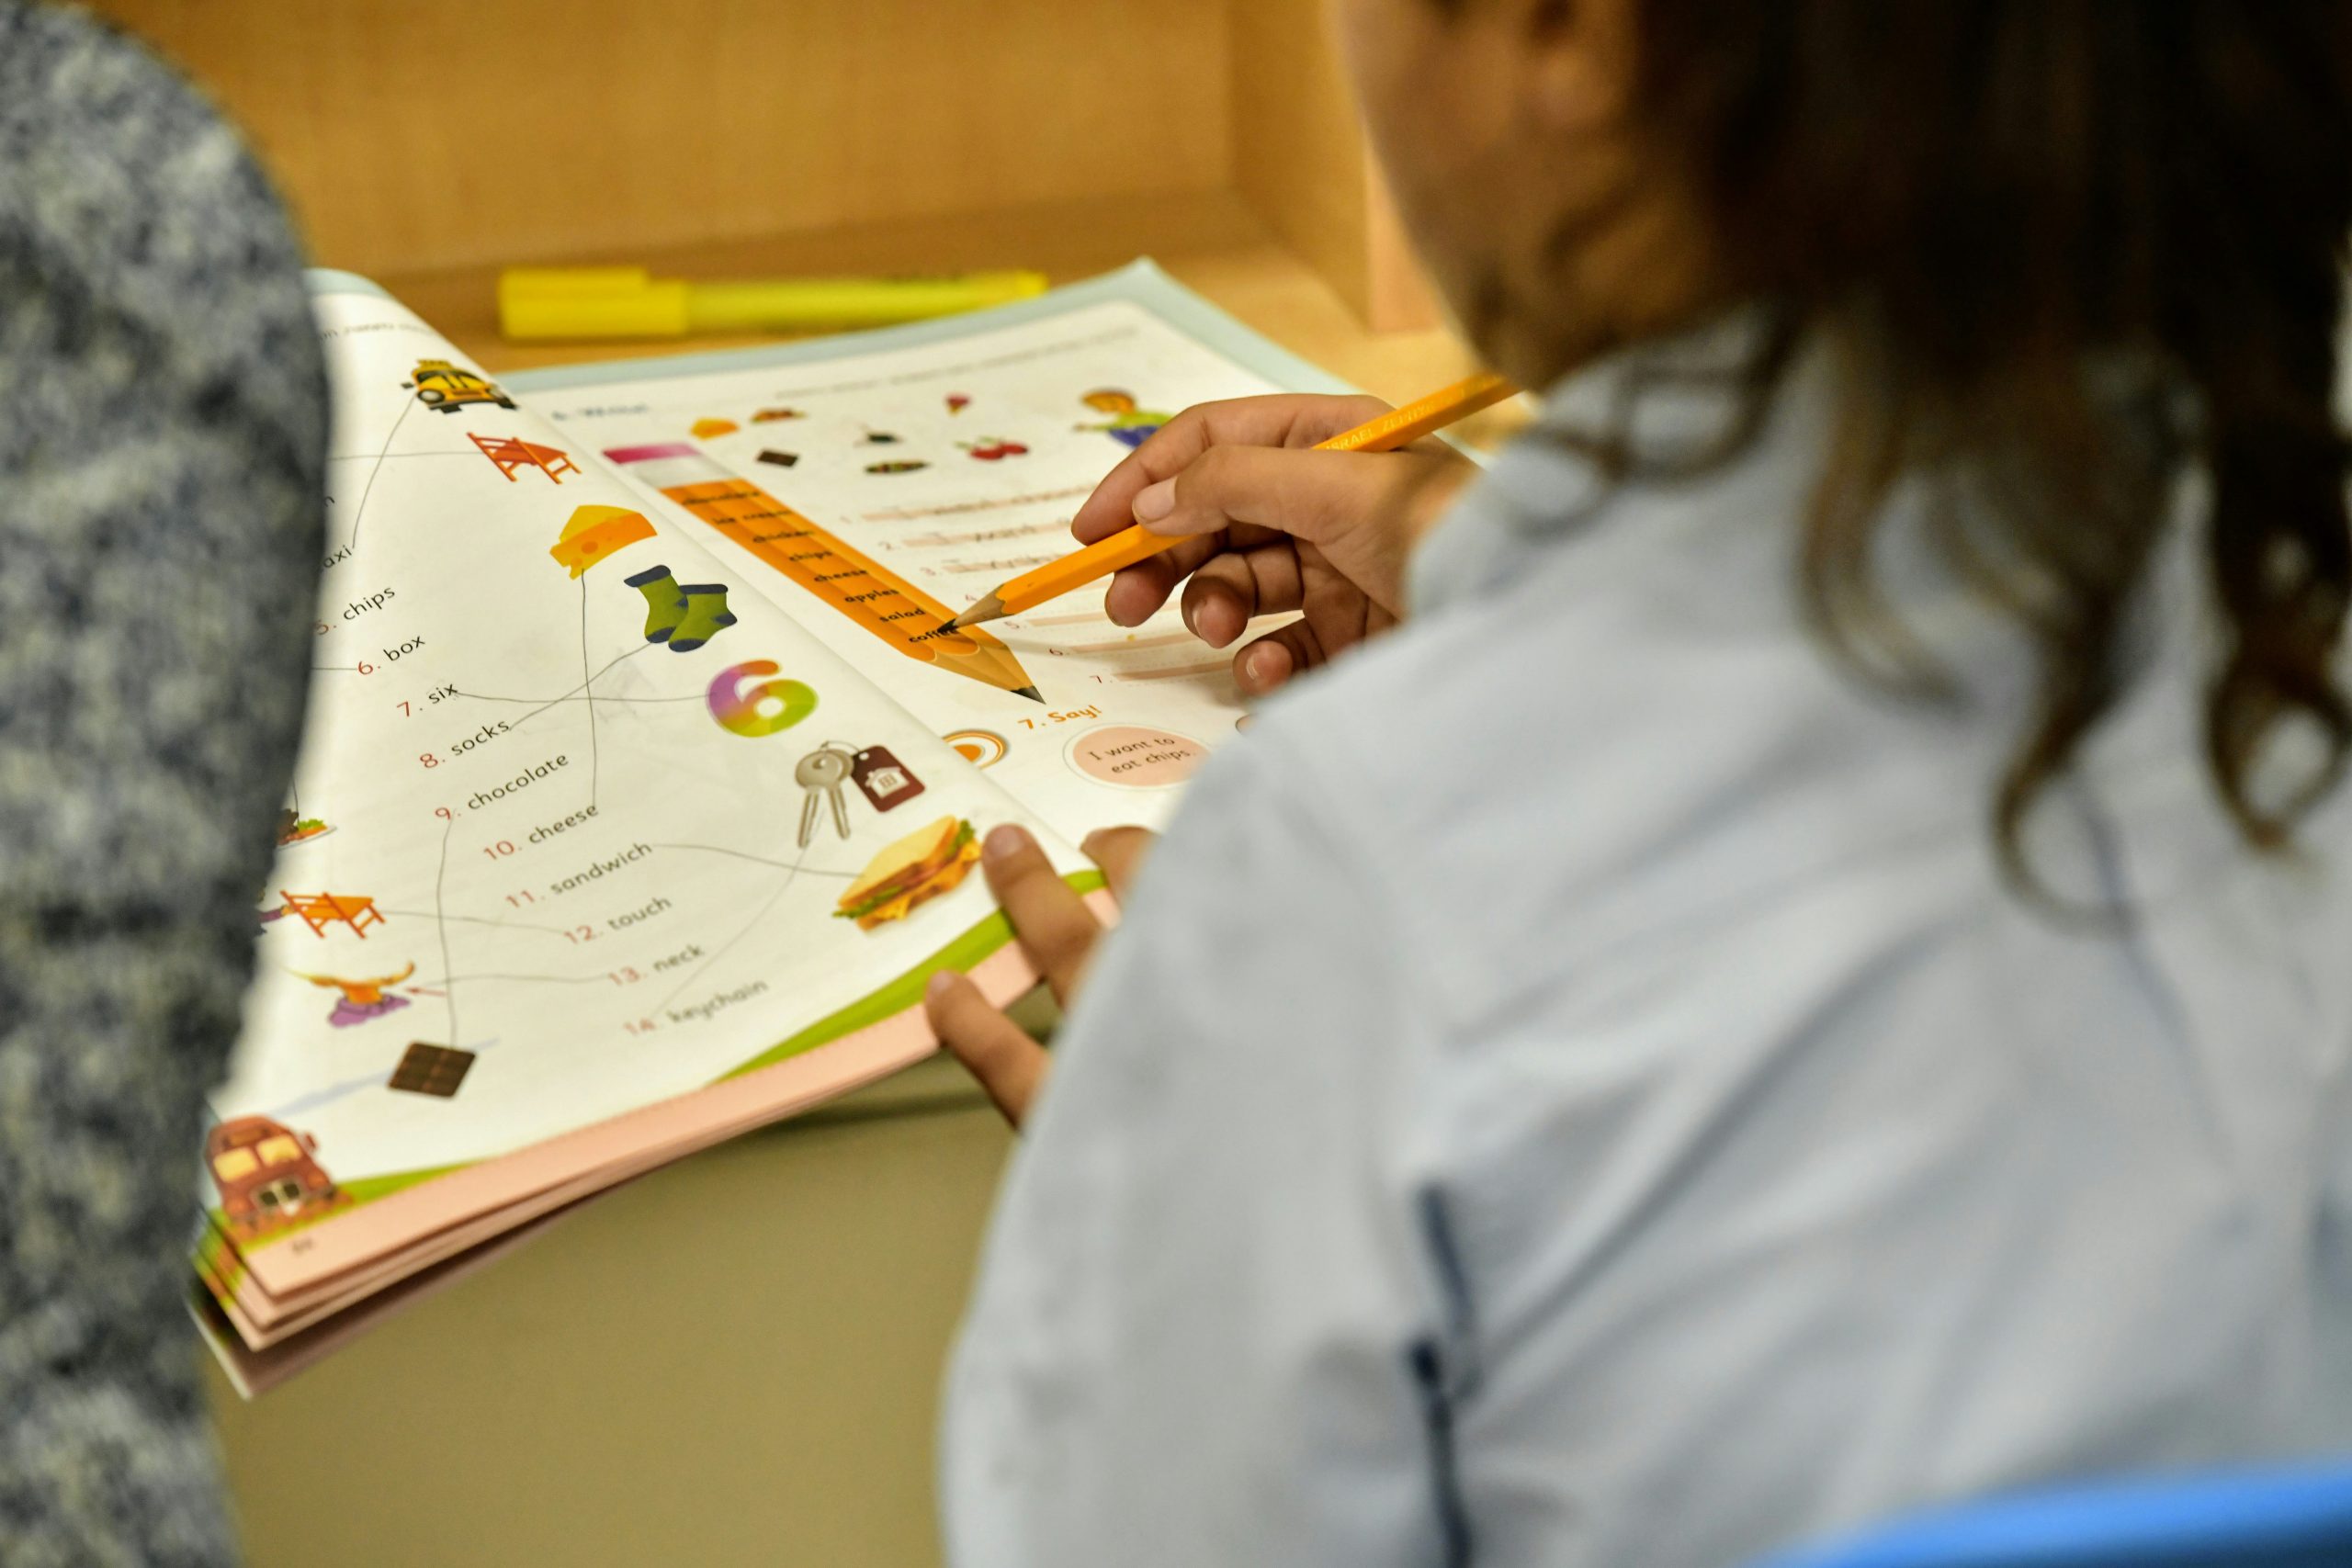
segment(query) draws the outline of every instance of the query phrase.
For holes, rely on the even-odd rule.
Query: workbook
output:
[[[269,890],[254,912],[260,959],[231,1075],[211,1098],[200,1181],[199,1311],[236,1379],[256,1388],[586,1197],[674,1158],[867,1084],[936,1050],[919,1002],[928,975],[952,966],[1003,1003],[1035,979],[975,867],[979,836],[1003,822],[1028,827],[1073,886],[1102,905],[1101,879],[1076,843],[1096,827],[1162,821],[1182,784],[1244,717],[1227,656],[1193,639],[1171,611],[1130,629],[1103,616],[1099,587],[968,632],[945,623],[1003,579],[1066,553],[1077,504],[1172,412],[1208,399],[1337,386],[1141,264],[1001,310],[875,333],[722,354],[493,376],[365,279],[315,274],[311,291],[335,402],[309,718]]]

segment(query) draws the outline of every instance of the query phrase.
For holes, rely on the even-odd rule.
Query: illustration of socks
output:
[[[673,651],[683,653],[697,649],[725,628],[736,623],[737,618],[726,607],[727,588],[724,584],[686,585],[679,589],[684,605],[684,615],[668,637],[668,645]]]
[[[684,591],[677,583],[669,567],[658,564],[626,579],[628,585],[638,589],[646,600],[649,614],[643,634],[650,643],[669,643],[684,618],[688,608]]]

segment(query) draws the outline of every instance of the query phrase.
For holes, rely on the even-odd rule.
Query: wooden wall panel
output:
[[[1227,5],[1219,0],[97,0],[97,7],[178,61],[250,130],[300,210],[321,261],[371,273],[584,254],[968,212],[1017,204],[1222,187],[1231,175]]]
[[[1412,250],[1393,197],[1375,161],[1366,168],[1365,297],[1358,314],[1377,332],[1421,331],[1446,325],[1445,312],[1434,287]]]
[[[1313,267],[1362,315],[1372,302],[1367,251],[1367,156],[1322,0],[1231,0],[1231,60],[1234,178],[1237,189],[1274,232]]]

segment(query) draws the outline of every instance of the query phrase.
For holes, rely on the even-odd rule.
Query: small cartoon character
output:
[[[419,402],[440,412],[455,412],[460,408],[474,403],[493,403],[512,411],[516,405],[495,384],[445,359],[423,359],[418,362],[411,380],[401,383],[405,388],[413,389]]]
[[[1027,455],[1029,449],[1025,445],[998,437],[986,437],[976,443],[958,443],[976,460],[996,462],[1011,457]]]
[[[1110,416],[1105,423],[1081,423],[1075,428],[1083,432],[1105,433],[1131,449],[1137,447],[1173,416],[1168,413],[1140,409],[1134,396],[1125,390],[1103,389],[1086,393],[1081,401],[1096,412]]]

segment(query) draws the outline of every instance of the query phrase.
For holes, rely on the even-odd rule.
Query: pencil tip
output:
[[[1014,694],[1023,696],[1037,702],[1043,705],[1046,700],[1035,687],[1030,686],[1016,689]]]
[[[1005,613],[1001,598],[998,594],[990,593],[975,603],[947,624],[947,629],[959,631],[976,625],[1002,618]]]

